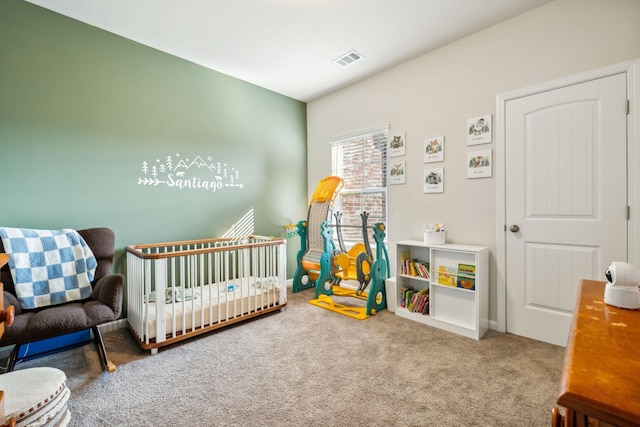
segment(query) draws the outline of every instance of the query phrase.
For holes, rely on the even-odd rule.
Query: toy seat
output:
[[[334,262],[340,267],[339,271],[335,273],[335,276],[341,280],[353,280],[360,281],[363,277],[365,280],[370,277],[371,267],[364,243],[359,242],[350,248],[347,252],[343,252],[334,257]],[[358,268],[359,260],[361,260],[366,257],[360,264],[360,269]],[[360,254],[365,254],[365,257],[361,257]],[[359,269],[362,277],[358,274]]]

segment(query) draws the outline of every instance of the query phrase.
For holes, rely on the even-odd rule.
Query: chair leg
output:
[[[17,362],[18,355],[20,350],[21,346],[20,344],[16,344],[10,354],[7,363],[7,367],[6,372],[12,372],[14,369]]]
[[[110,372],[114,372],[116,369],[116,365],[109,361],[106,351],[101,333],[98,327],[94,326],[92,329],[100,357],[101,363],[104,371]]]

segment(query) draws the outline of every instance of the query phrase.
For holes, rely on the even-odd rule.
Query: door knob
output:
[[[509,229],[510,229],[511,232],[515,232],[514,233],[519,231],[519,226],[515,224],[511,225]]]

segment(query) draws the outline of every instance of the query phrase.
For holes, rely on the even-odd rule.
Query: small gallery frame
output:
[[[405,155],[406,150],[406,146],[405,133],[403,132],[395,132],[397,133],[392,133],[388,139],[388,146],[387,151],[388,157],[397,157]]]
[[[480,116],[467,119],[467,145],[473,145],[489,143],[492,141],[492,114],[487,114],[489,115]]]
[[[492,149],[487,149],[485,150],[467,151],[467,178],[471,179],[478,178],[492,177]]]
[[[405,184],[406,180],[406,163],[403,159],[402,161],[393,161],[389,162],[389,166],[388,168],[389,172],[388,179],[388,183],[391,185],[401,184]]]
[[[444,136],[438,136],[432,137],[425,138],[424,143],[424,148],[423,152],[424,156],[424,163],[428,163],[435,162],[444,161]]]
[[[443,193],[444,189],[444,168],[440,167],[440,168],[424,168],[423,189],[423,193]]]

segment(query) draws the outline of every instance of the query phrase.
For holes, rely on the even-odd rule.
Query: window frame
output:
[[[331,160],[332,174],[345,178],[344,170],[346,166],[344,162],[345,152],[344,148],[351,144],[357,144],[364,145],[366,140],[374,139],[373,143],[377,145],[382,151],[380,162],[380,176],[375,176],[383,186],[358,188],[348,188],[347,181],[334,202],[333,212],[339,211],[344,213],[343,204],[343,195],[363,195],[382,194],[384,206],[382,212],[382,218],[378,216],[369,219],[368,227],[378,222],[383,222],[387,228],[388,218],[388,180],[387,173],[389,124],[340,136],[331,139]],[[361,233],[357,239],[353,232],[343,233],[346,246],[362,241]],[[363,162],[356,164],[362,167],[354,166],[358,170],[362,170],[374,163],[365,160],[363,155]],[[369,230],[369,241],[372,247],[376,244]],[[356,225],[353,218],[351,223],[347,222],[342,224],[351,226]],[[333,238],[337,238],[336,232]],[[334,218],[330,219],[334,222]],[[358,221],[358,225],[362,224]]]

